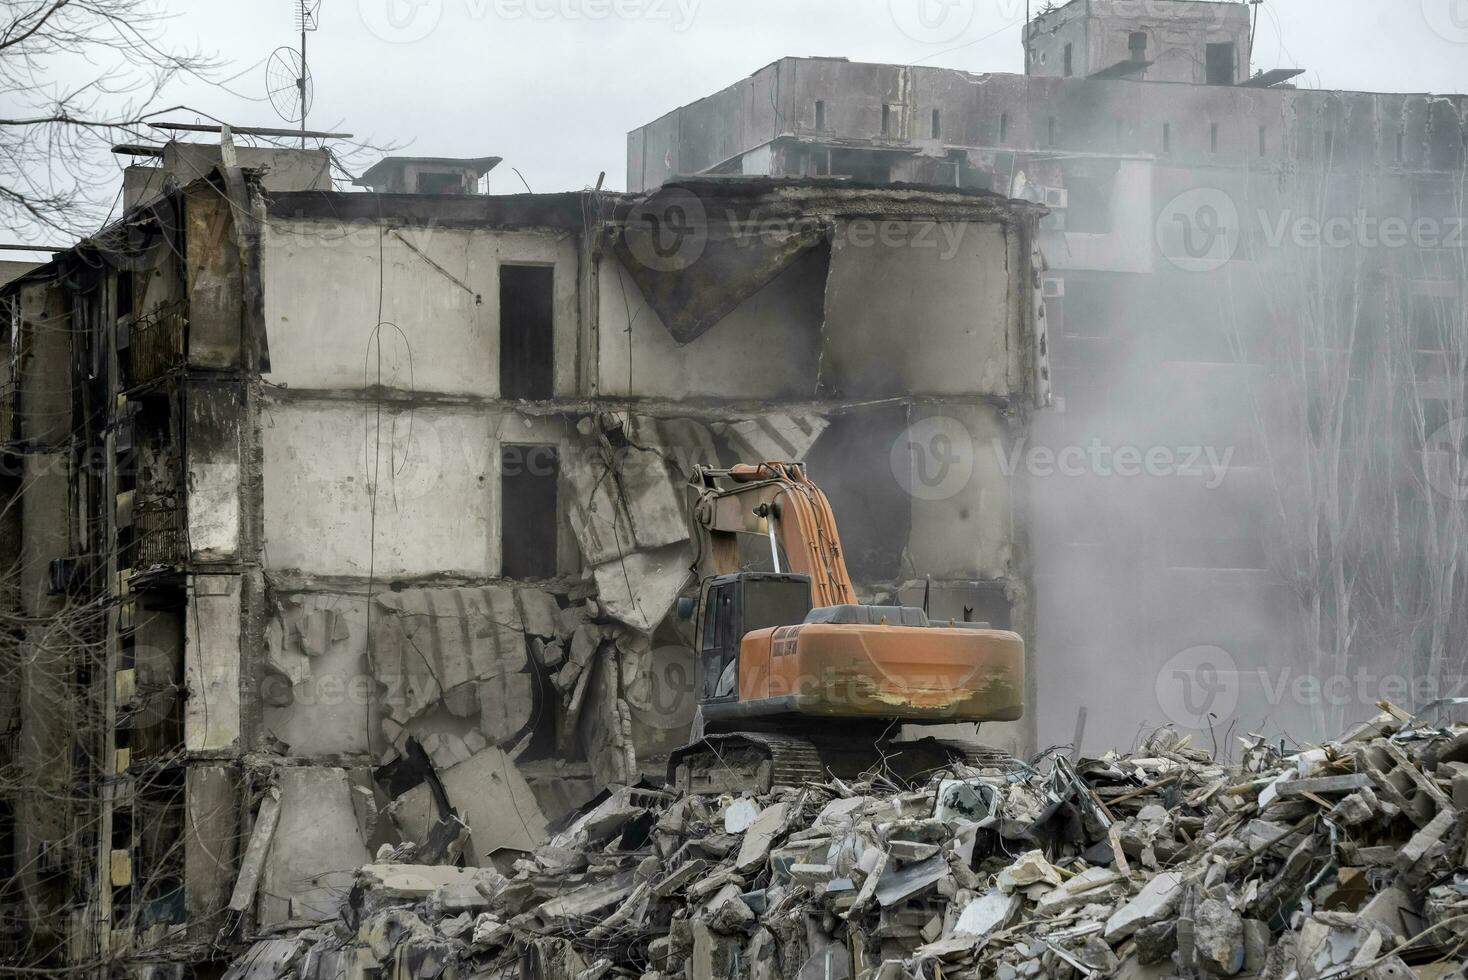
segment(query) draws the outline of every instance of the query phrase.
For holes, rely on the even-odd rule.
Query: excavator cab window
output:
[[[810,580],[804,576],[780,575],[750,577],[745,580],[742,607],[744,633],[775,627],[802,624],[812,608]]]
[[[738,599],[739,583],[737,580],[714,585],[710,588],[705,608],[701,657],[703,669],[703,700],[725,699],[733,695],[731,691],[722,691],[720,681],[725,678],[729,668],[737,658],[739,640],[733,636],[738,624]]]
[[[806,575],[741,573],[718,578],[709,586],[701,625],[700,662],[702,673],[700,694],[703,701],[734,700],[738,689],[737,665],[741,643],[747,633],[767,628],[801,624],[811,609],[811,581]]]

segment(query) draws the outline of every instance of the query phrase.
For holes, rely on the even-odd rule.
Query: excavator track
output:
[[[696,795],[751,791],[765,793],[777,785],[797,786],[804,783],[823,782],[830,777],[818,747],[809,740],[780,734],[747,732],[708,735],[701,741],[682,747],[670,756],[668,767],[669,781],[682,795]]]
[[[776,786],[797,786],[828,781],[831,777],[854,778],[886,758],[900,767],[903,760],[910,762],[908,775],[955,763],[978,769],[996,769],[1007,772],[1023,769],[1025,764],[1007,753],[962,742],[932,739],[897,744],[878,739],[865,749],[855,748],[849,738],[838,743],[773,733],[743,732],[707,735],[703,740],[680,748],[669,757],[668,783],[682,795],[712,795],[747,792],[764,793]]]
[[[993,769],[1008,773],[1021,771],[1030,768],[1023,760],[1000,750],[952,740],[941,739],[935,741],[949,751],[955,761],[961,761],[974,769]]]

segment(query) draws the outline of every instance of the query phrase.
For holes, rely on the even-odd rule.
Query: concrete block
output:
[[[636,629],[650,633],[665,618],[690,576],[691,553],[686,544],[677,544],[652,551],[635,553],[597,565],[594,574],[599,596],[609,615]]]
[[[1170,916],[1175,912],[1183,894],[1181,874],[1165,872],[1148,881],[1137,896],[1118,909],[1106,922],[1105,939],[1114,943],[1128,938],[1139,929],[1152,925]]]

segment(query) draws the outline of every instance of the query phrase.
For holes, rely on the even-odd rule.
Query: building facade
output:
[[[694,464],[801,458],[831,495],[864,598],[919,603],[930,579],[932,616],[983,620],[1029,633],[1033,614],[1024,505],[991,457],[952,479],[929,452],[950,442],[1019,441],[1047,390],[1035,249],[1040,206],[987,193],[944,189],[858,189],[834,180],[710,180],[672,183],[653,194],[482,195],[275,189],[226,145],[214,169],[139,199],[118,224],[5,287],[5,537],[17,574],[4,593],[9,623],[5,836],[22,963],[131,964],[140,975],[178,976],[283,922],[329,918],[378,848],[407,846],[421,862],[489,864],[545,840],[547,823],[605,786],[655,777],[692,722],[692,639],[673,602],[698,586],[682,487]],[[1030,742],[1023,723],[985,735],[1020,750]],[[753,568],[771,560],[762,537],[745,558]],[[454,174],[483,163],[438,161]]]

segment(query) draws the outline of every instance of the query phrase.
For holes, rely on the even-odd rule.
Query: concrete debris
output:
[[[560,823],[558,833],[492,870],[376,864],[361,868],[336,921],[291,934],[288,923],[234,966],[234,977],[297,975],[302,980],[336,980],[340,963],[355,963],[364,975],[713,980],[724,977],[889,980],[936,978],[1243,977],[1310,980],[1460,976],[1468,932],[1468,816],[1451,802],[1468,756],[1468,728],[1427,729],[1397,710],[1328,744],[1289,756],[1254,736],[1243,741],[1240,762],[1221,764],[1173,731],[1156,732],[1136,754],[1075,761],[1055,753],[998,770],[950,766],[925,786],[901,784],[886,773],[778,788],[761,796],[685,796],[646,785],[610,789]]]
[[[384,730],[399,748],[415,721],[441,708],[451,717],[477,720],[481,734],[494,745],[511,743],[530,727],[535,713],[529,650],[515,590],[505,585],[458,589],[420,589],[381,593],[374,598],[380,613],[373,619],[373,675],[387,689],[383,697]],[[442,760],[452,765],[463,758]]]
[[[729,441],[734,450],[734,458],[752,460],[804,460],[809,450],[830,424],[822,416],[774,414],[760,418],[715,425],[713,430]]]
[[[437,775],[452,807],[456,810],[470,837],[465,856],[471,865],[488,866],[490,855],[501,849],[531,850],[547,841],[548,834],[546,821],[527,782],[504,752],[493,748],[486,749],[440,770],[435,759]],[[431,786],[425,782],[417,785],[393,802],[389,810],[403,838],[412,841],[426,841],[438,816]]]

